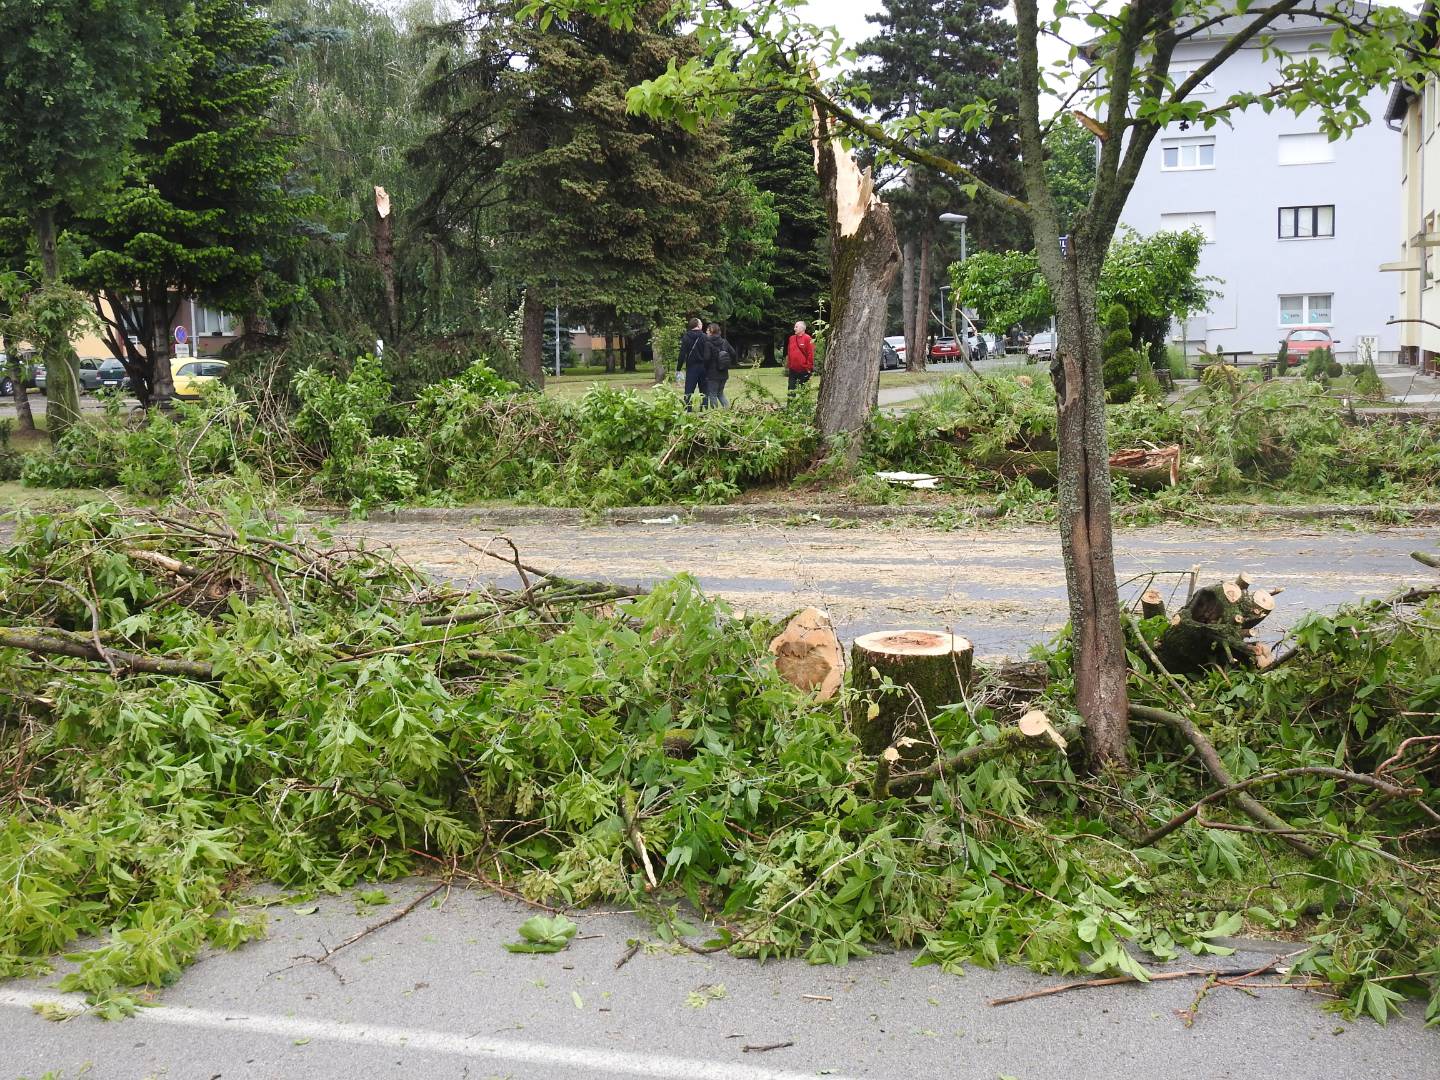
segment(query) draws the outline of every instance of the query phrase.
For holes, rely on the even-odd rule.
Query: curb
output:
[[[921,524],[942,514],[955,515],[950,523],[988,521],[1004,518],[994,505],[964,509],[918,505],[845,505],[732,504],[700,507],[673,505],[621,507],[598,510],[529,506],[396,508],[371,512],[367,520],[397,524],[491,525],[501,527],[532,525],[576,526],[591,525],[684,524],[738,525],[765,524],[869,523],[901,520]],[[1282,506],[1240,505],[1204,507],[1204,515],[1222,523],[1313,522],[1357,521],[1393,525],[1440,524],[1440,504],[1421,504],[1405,507],[1374,505],[1315,504]],[[305,511],[301,520],[312,522],[347,519],[344,509],[331,511]],[[1127,515],[1122,508],[1115,516],[1116,524],[1125,525]]]

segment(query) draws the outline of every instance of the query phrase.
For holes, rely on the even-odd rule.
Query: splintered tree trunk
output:
[[[914,335],[917,347],[912,351],[907,349],[906,367],[909,372],[924,372],[928,359],[928,337],[931,291],[931,235],[927,229],[921,236],[916,277],[916,296],[914,306]]]
[[[851,464],[859,457],[860,433],[877,401],[880,352],[890,291],[901,257],[890,209],[875,193],[871,170],[861,171],[836,136],[829,115],[816,111],[816,162],[830,226],[832,312],[817,405],[816,426],[827,445],[850,435],[845,451]]]
[[[385,304],[385,338],[392,339],[396,336],[398,325],[398,304],[396,288],[396,273],[390,198],[384,187],[376,185],[374,191],[377,216],[374,240],[376,259],[383,285]]]
[[[1059,277],[1057,313],[1059,343],[1051,367],[1058,407],[1059,472],[1057,494],[1062,554],[1066,571],[1072,629],[1077,708],[1085,722],[1087,756],[1091,769],[1125,768],[1128,758],[1127,669],[1112,541],[1111,480],[1106,434],[1099,323],[1095,303],[1099,257],[1081,259],[1078,244],[1071,248]]]
[[[852,708],[851,723],[867,756],[877,756],[903,738],[915,739],[913,746],[927,747],[929,735],[927,719],[946,705],[961,701],[972,677],[973,648],[969,640],[943,632],[908,630],[873,633],[857,638],[852,647],[852,686],[859,696]],[[902,690],[882,692],[880,687],[887,678]],[[924,756],[901,749],[901,756],[909,758]]]
[[[545,309],[539,291],[532,286],[525,291],[522,310],[521,345],[520,367],[522,381],[536,390],[543,389],[545,378],[543,348]]]

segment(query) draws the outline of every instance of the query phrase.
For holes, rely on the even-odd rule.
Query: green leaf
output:
[[[563,915],[537,915],[528,920],[518,928],[523,941],[505,944],[505,948],[512,953],[554,953],[563,950],[578,931],[578,924]]]

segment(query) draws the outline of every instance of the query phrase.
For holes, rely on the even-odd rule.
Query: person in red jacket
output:
[[[814,371],[814,341],[807,332],[806,322],[798,321],[794,325],[794,333],[787,339],[786,350],[786,364],[788,376],[788,394],[793,395],[799,386],[809,381]]]

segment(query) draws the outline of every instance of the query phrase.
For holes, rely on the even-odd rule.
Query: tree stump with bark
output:
[[[859,697],[851,712],[851,724],[866,755],[877,756],[902,739],[915,740],[900,748],[902,758],[923,757],[923,749],[930,745],[928,718],[947,705],[961,701],[972,680],[973,647],[967,639],[944,632],[905,630],[873,633],[856,639],[851,652],[852,685]],[[901,691],[881,691],[887,678]]]
[[[1193,676],[1215,667],[1243,666],[1263,668],[1269,666],[1268,649],[1248,639],[1249,633],[1274,610],[1275,602],[1271,593],[1262,589],[1250,589],[1248,580],[1242,575],[1234,581],[1216,583],[1196,590],[1181,609],[1171,616],[1169,628],[1165,630],[1155,648],[1157,658],[1171,674]]]

